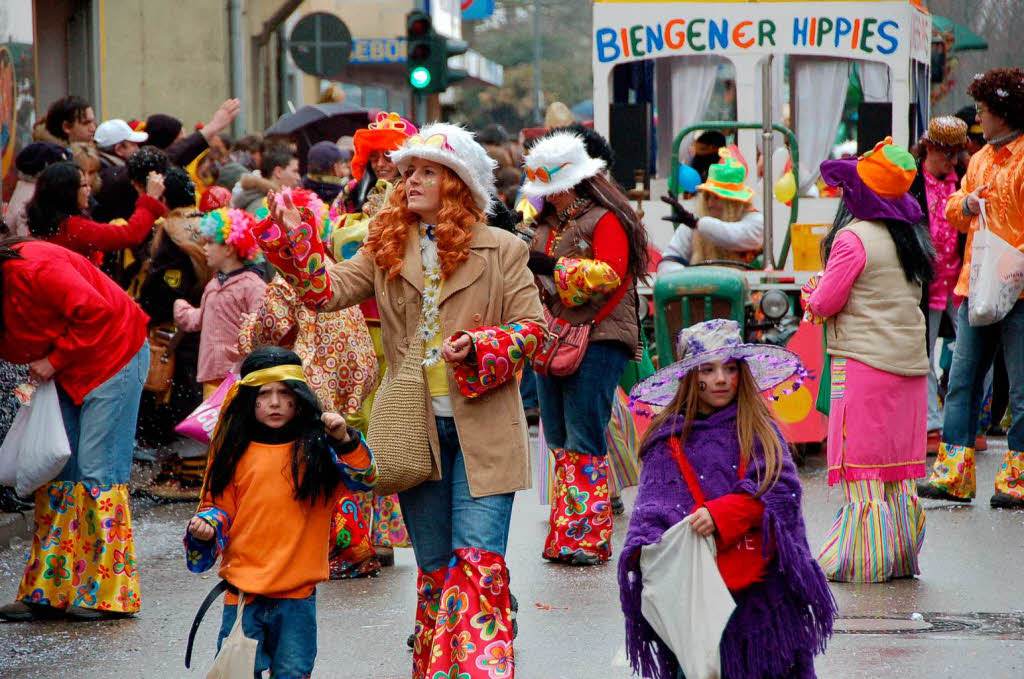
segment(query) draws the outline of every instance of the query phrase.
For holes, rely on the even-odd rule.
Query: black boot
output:
[[[0,512],[24,512],[32,510],[35,507],[33,502],[23,500],[15,493],[14,489],[8,486],[0,486]]]

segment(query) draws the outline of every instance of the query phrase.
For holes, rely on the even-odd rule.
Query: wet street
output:
[[[819,677],[852,678],[897,677],[1007,679],[1024,677],[1024,594],[1019,587],[1024,561],[1024,512],[1000,512],[987,507],[995,472],[1005,449],[1004,439],[994,439],[988,452],[979,454],[979,499],[969,507],[926,501],[928,523],[920,578],[881,585],[832,585],[841,615],[827,653],[816,661]],[[185,670],[183,662],[186,635],[196,608],[217,577],[187,572],[180,542],[192,506],[185,504],[159,506],[140,499],[134,503],[136,541],[143,593],[143,610],[135,619],[94,623],[9,623],[0,625],[0,677],[132,677],[163,678],[204,676],[211,661],[220,620],[220,603],[211,608],[198,635],[192,671]],[[509,547],[512,588],[520,601],[517,676],[526,679],[628,678],[632,676],[625,658],[614,563],[590,569],[550,565],[538,557],[546,528],[547,508],[539,505],[534,489],[517,496]],[[411,550],[399,550],[396,565],[377,578],[326,583],[318,588],[319,648],[315,677],[357,679],[408,678],[411,655],[404,642],[412,629],[415,570]],[[801,471],[806,488],[804,507],[812,549],[818,548],[843,497],[840,490],[827,491],[822,458],[816,457]],[[28,546],[25,540],[0,551],[0,597],[13,598]],[[628,520],[626,516],[616,518],[615,548],[621,544]],[[628,513],[636,490],[632,488],[624,494]]]

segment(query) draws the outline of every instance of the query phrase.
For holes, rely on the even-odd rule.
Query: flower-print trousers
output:
[[[555,495],[551,500],[550,506],[549,531],[542,554],[548,560],[570,562],[578,561],[578,557],[596,557],[597,562],[607,561],[612,555],[611,537],[613,525],[608,483],[608,465],[606,456],[587,455],[558,448],[552,451],[555,463],[554,478]]]
[[[462,454],[453,417],[436,417],[440,447],[441,479],[425,482],[399,495],[418,566],[417,599],[412,678],[417,679],[511,679],[514,675],[514,654],[508,571],[504,558],[514,494],[473,497],[470,493]]]
[[[17,595],[18,600],[64,609],[69,606],[135,614],[140,608],[140,596],[128,490],[139,401],[148,370],[149,344],[144,342],[138,353],[121,370],[86,395],[81,405],[76,404],[58,387],[62,418],[72,454],[57,480],[44,485],[35,492],[35,526],[32,548]]]

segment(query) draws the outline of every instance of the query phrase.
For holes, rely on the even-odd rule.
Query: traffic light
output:
[[[416,10],[407,14],[407,72],[409,84],[414,91],[426,93],[441,93],[452,83],[467,77],[466,70],[448,67],[448,57],[464,54],[468,48],[467,44],[463,41],[448,39],[434,31],[430,16],[424,12]]]

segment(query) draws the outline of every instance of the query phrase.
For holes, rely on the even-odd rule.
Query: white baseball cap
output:
[[[111,147],[119,143],[126,141],[130,141],[138,143],[145,142],[148,138],[148,134],[144,132],[135,132],[123,119],[111,119],[104,122],[98,126],[94,134],[94,140],[98,147],[103,148]]]

